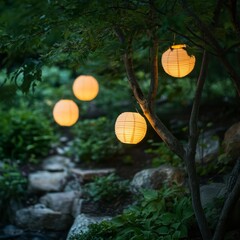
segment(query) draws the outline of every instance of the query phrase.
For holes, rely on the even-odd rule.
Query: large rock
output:
[[[212,183],[210,184],[201,186],[200,189],[201,198],[201,202],[203,207],[207,207],[209,204],[213,203],[216,198],[223,198],[226,193],[226,185],[223,183]]]
[[[43,169],[49,171],[63,171],[70,168],[73,168],[75,164],[68,158],[63,156],[55,155],[53,156],[51,156],[45,159],[44,160],[42,166]]]
[[[96,177],[98,177],[108,175],[115,172],[115,170],[114,168],[102,169],[85,170],[81,169],[73,168],[75,169],[71,169],[71,173],[78,177],[81,181],[89,181]]]
[[[71,228],[68,234],[67,240],[69,240],[70,236],[73,240],[74,238],[74,236],[78,235],[78,234],[87,232],[89,228],[89,225],[95,223],[99,223],[106,220],[111,220],[111,217],[103,216],[105,217],[96,217],[90,216],[83,214],[81,214],[77,216],[72,227]]]
[[[226,153],[231,156],[231,157],[236,158],[240,156],[240,122],[238,122],[231,126],[226,132],[224,136],[223,145],[225,153]]]
[[[161,166],[157,168],[146,169],[136,173],[132,180],[130,184],[131,188],[131,191],[134,193],[138,192],[139,190],[143,188],[148,189],[159,189],[161,188],[163,184],[170,184],[174,182],[176,182],[180,184],[182,184],[184,180],[184,175],[182,171],[178,169],[168,166]]]
[[[70,191],[72,192],[65,192],[53,193],[49,193],[44,196],[40,198],[40,203],[44,204],[47,207],[55,211],[67,214],[72,214],[73,203],[76,198],[77,200],[80,196],[81,195],[80,192]]]
[[[29,182],[29,190],[33,192],[52,192],[50,191],[60,192],[63,188],[67,180],[67,172],[53,172],[43,171],[39,171],[34,173],[29,174],[28,178]]]
[[[68,230],[71,225],[73,221],[73,218],[69,215],[54,211],[51,209],[47,208],[42,204],[36,204],[36,205],[28,207],[28,208],[21,209],[16,212],[15,219],[17,225],[21,227],[26,228],[33,230],[40,230],[42,229],[59,231],[62,230]]]

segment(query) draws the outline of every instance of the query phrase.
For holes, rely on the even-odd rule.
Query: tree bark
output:
[[[198,140],[198,126],[197,126],[200,103],[202,92],[206,77],[206,72],[208,63],[207,59],[208,57],[205,49],[204,51],[201,68],[197,83],[196,92],[189,123],[189,139],[187,148],[186,153],[186,159],[185,159],[189,180],[189,184],[191,192],[192,199],[192,203],[194,211],[197,221],[203,240],[211,240],[211,233],[209,229],[206,217],[201,204],[200,197],[200,193],[199,184],[196,171],[195,160],[196,148]]]
[[[234,175],[238,176],[233,188],[234,189],[229,189],[230,193],[229,191],[227,198],[225,202],[218,221],[217,227],[216,227],[214,235],[213,240],[220,240],[224,239],[224,235],[226,228],[226,223],[228,219],[229,215],[229,214],[234,207],[236,203],[239,198],[240,194],[240,184],[239,167],[239,163],[240,159],[238,159],[238,161],[236,164],[237,171]],[[236,169],[233,169],[233,173],[234,171]]]
[[[150,106],[152,106],[151,105],[144,96],[138,83],[134,72],[131,51],[129,51],[125,53],[123,58],[124,60],[125,67],[130,85],[134,95],[142,110],[144,114],[153,128],[163,141],[168,145],[171,150],[175,153],[182,159],[184,159],[185,155],[185,151],[182,144],[180,143],[176,137],[172,135],[172,134],[168,129],[161,121],[153,112]]]

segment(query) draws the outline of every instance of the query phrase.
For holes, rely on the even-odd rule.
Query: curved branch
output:
[[[197,126],[199,110],[202,92],[206,77],[207,68],[208,64],[208,55],[204,49],[201,68],[200,73],[198,78],[194,101],[191,113],[189,124],[189,137],[188,146],[186,152],[186,163],[187,171],[189,178],[189,183],[191,191],[192,201],[193,207],[198,224],[201,233],[204,240],[208,240],[211,239],[211,234],[208,225],[207,220],[202,207],[200,199],[200,192],[198,179],[196,171],[195,160],[196,149],[198,138],[198,126]]]
[[[238,171],[236,173],[238,177],[235,184],[233,188],[228,195],[227,200],[226,200],[220,215],[218,222],[213,239],[214,240],[222,240],[224,237],[225,230],[227,219],[228,221],[229,214],[234,207],[236,203],[239,198],[240,192],[240,176],[238,176],[239,174],[239,165],[240,161],[239,158],[234,169],[233,170],[233,171],[236,170]]]
[[[152,73],[150,86],[148,98],[148,102],[151,104],[151,108],[155,107],[154,106],[155,101],[157,93],[158,87],[158,41],[155,37],[153,41],[153,46],[151,49],[151,51]]]
[[[156,13],[153,6],[154,2],[155,1],[151,0],[149,1],[150,7],[150,19],[153,24],[153,26],[151,30],[150,29],[150,34],[152,38],[152,45],[150,49],[151,61],[151,81],[148,96],[148,103],[151,104],[150,108],[153,109],[157,93],[158,87],[158,38],[156,33],[157,29],[157,24],[155,24],[156,20]]]
[[[232,79],[234,83],[236,88],[239,95],[240,97],[240,77],[238,74],[229,62],[225,55],[224,49],[222,48],[217,40],[214,36],[213,33],[205,24],[199,17],[189,6],[190,6],[187,0],[181,0],[183,8],[188,14],[190,16],[196,21],[200,29],[204,32],[205,36],[212,45],[213,49],[215,49],[218,54],[218,56],[222,63],[225,67]],[[220,10],[221,9],[217,7],[216,9]],[[218,17],[214,19],[216,20],[215,21],[219,18]],[[219,0],[220,3],[223,0]],[[215,13],[216,15],[216,10]]]

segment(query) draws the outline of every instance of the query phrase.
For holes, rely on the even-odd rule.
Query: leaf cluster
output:
[[[93,182],[85,184],[84,187],[84,191],[89,198],[94,201],[112,201],[117,198],[121,196],[126,195],[129,191],[129,181],[127,180],[121,180],[118,176],[114,174],[107,175],[109,176],[96,177]]]
[[[0,135],[1,133],[0,146],[0,155],[2,159],[6,159],[19,160],[21,164],[30,162],[34,162],[40,158],[46,156],[51,148],[51,144],[55,139],[51,122],[43,115],[38,111],[33,111],[29,109],[25,108],[18,109],[13,107],[9,112],[1,113],[0,126],[1,124]]]
[[[72,127],[71,131],[74,137],[70,146],[69,154],[74,154],[78,156],[81,162],[82,161],[88,162],[92,160],[95,161],[103,161],[112,158],[115,154],[121,152],[122,146],[117,140],[113,131],[114,127],[113,126],[113,122],[105,117],[100,117],[96,119],[90,119],[83,120]]]
[[[193,212],[190,199],[179,187],[174,186],[172,189],[165,187],[161,191],[148,190],[142,191],[142,196],[139,200],[138,204],[127,209],[123,214],[116,217],[109,221],[103,221],[102,223],[90,225],[88,232],[77,235],[70,236],[70,240],[91,240],[95,239],[122,240],[128,239],[133,240],[151,240],[160,239],[165,240],[182,239],[186,239],[188,235],[188,229],[193,219]]]
[[[27,185],[27,180],[21,173],[18,169],[16,165],[10,165],[9,163],[5,162],[6,163],[1,163],[0,170],[0,189],[1,187],[0,196],[0,206],[1,218],[1,222],[7,220],[11,216],[8,216],[14,213],[10,212],[10,207],[13,200],[16,204],[16,202],[20,202],[24,197],[26,192],[25,190]]]
[[[145,154],[146,153],[150,156],[153,167],[157,167],[161,165],[168,164],[175,167],[178,167],[182,165],[182,160],[175,154],[162,142],[153,142],[153,140],[149,140],[148,142],[150,145],[150,147],[145,150]]]

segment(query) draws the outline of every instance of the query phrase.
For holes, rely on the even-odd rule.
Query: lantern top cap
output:
[[[74,101],[70,99],[60,99],[59,102],[61,101],[72,102]]]
[[[178,44],[177,45],[173,45],[172,44],[171,49],[179,49],[186,48],[186,44]]]

